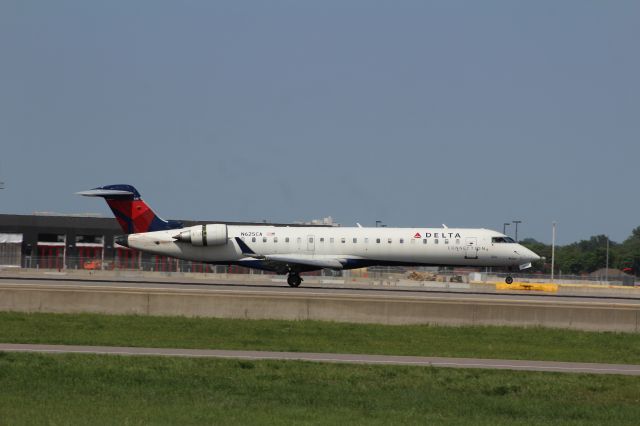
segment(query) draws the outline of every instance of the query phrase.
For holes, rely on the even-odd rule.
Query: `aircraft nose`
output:
[[[523,247],[524,249],[524,257],[528,259],[528,261],[533,262],[539,260],[540,260],[540,256],[535,253],[531,250]]]
[[[128,238],[130,236],[126,235],[119,235],[114,238],[114,241],[115,243],[125,247],[129,247]]]

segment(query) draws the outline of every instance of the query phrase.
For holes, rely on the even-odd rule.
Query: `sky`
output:
[[[161,217],[179,219],[289,222],[330,216],[345,226],[373,226],[378,219],[389,226],[424,227],[481,227],[502,230],[504,222],[520,220],[519,235],[550,243],[552,221],[558,221],[558,242],[564,244],[604,233],[620,243],[640,224],[638,187],[640,150],[640,2],[632,1],[325,1],[87,1],[3,0],[0,4],[0,166],[0,214],[27,214],[38,212],[112,214],[101,200],[75,196],[74,192],[109,184],[132,183]]]

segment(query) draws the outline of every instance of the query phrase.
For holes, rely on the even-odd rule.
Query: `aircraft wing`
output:
[[[263,259],[273,262],[278,262],[291,265],[300,265],[316,267],[320,269],[324,268],[333,269],[342,269],[343,265],[338,258],[332,257],[320,257],[311,255],[289,254],[285,254],[281,255],[265,255]]]
[[[262,260],[274,266],[274,269],[283,269],[277,266],[281,266],[284,268],[294,266],[299,266],[303,269],[321,269],[325,268],[332,269],[343,269],[345,263],[354,257],[348,256],[341,256],[341,257],[325,255],[311,255],[294,253],[288,254],[261,255],[257,254],[243,241],[236,236],[235,240],[245,256],[249,258]]]

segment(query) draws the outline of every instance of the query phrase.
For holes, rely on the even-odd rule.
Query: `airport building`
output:
[[[0,215],[0,265],[30,268],[59,269],[69,268],[74,269],[113,267],[117,263],[133,258],[142,261],[146,259],[129,249],[114,245],[114,237],[123,233],[115,218],[106,218],[88,215],[57,215],[53,214],[13,215]]]
[[[115,218],[107,218],[94,215],[63,215],[42,213],[31,215],[0,214],[0,266],[45,269],[139,269],[160,271],[211,272],[222,272],[245,273],[248,269],[236,266],[214,266],[142,253],[114,244],[114,237],[123,233]],[[207,223],[224,223],[232,225],[265,225],[265,223],[200,221],[183,220],[184,225],[189,226]],[[276,226],[302,226],[302,224],[269,224]],[[319,224],[315,226],[331,226],[326,224]]]

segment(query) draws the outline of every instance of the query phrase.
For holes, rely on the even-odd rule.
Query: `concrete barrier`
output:
[[[632,305],[541,301],[448,299],[427,297],[414,298],[405,296],[368,296],[341,294],[323,294],[221,290],[159,289],[62,286],[7,284],[0,286],[0,311],[70,313],[134,314],[141,315],[260,319],[315,320],[362,323],[401,324],[427,324],[457,326],[464,325],[488,325],[537,326],[586,330],[639,332],[640,305]]]

